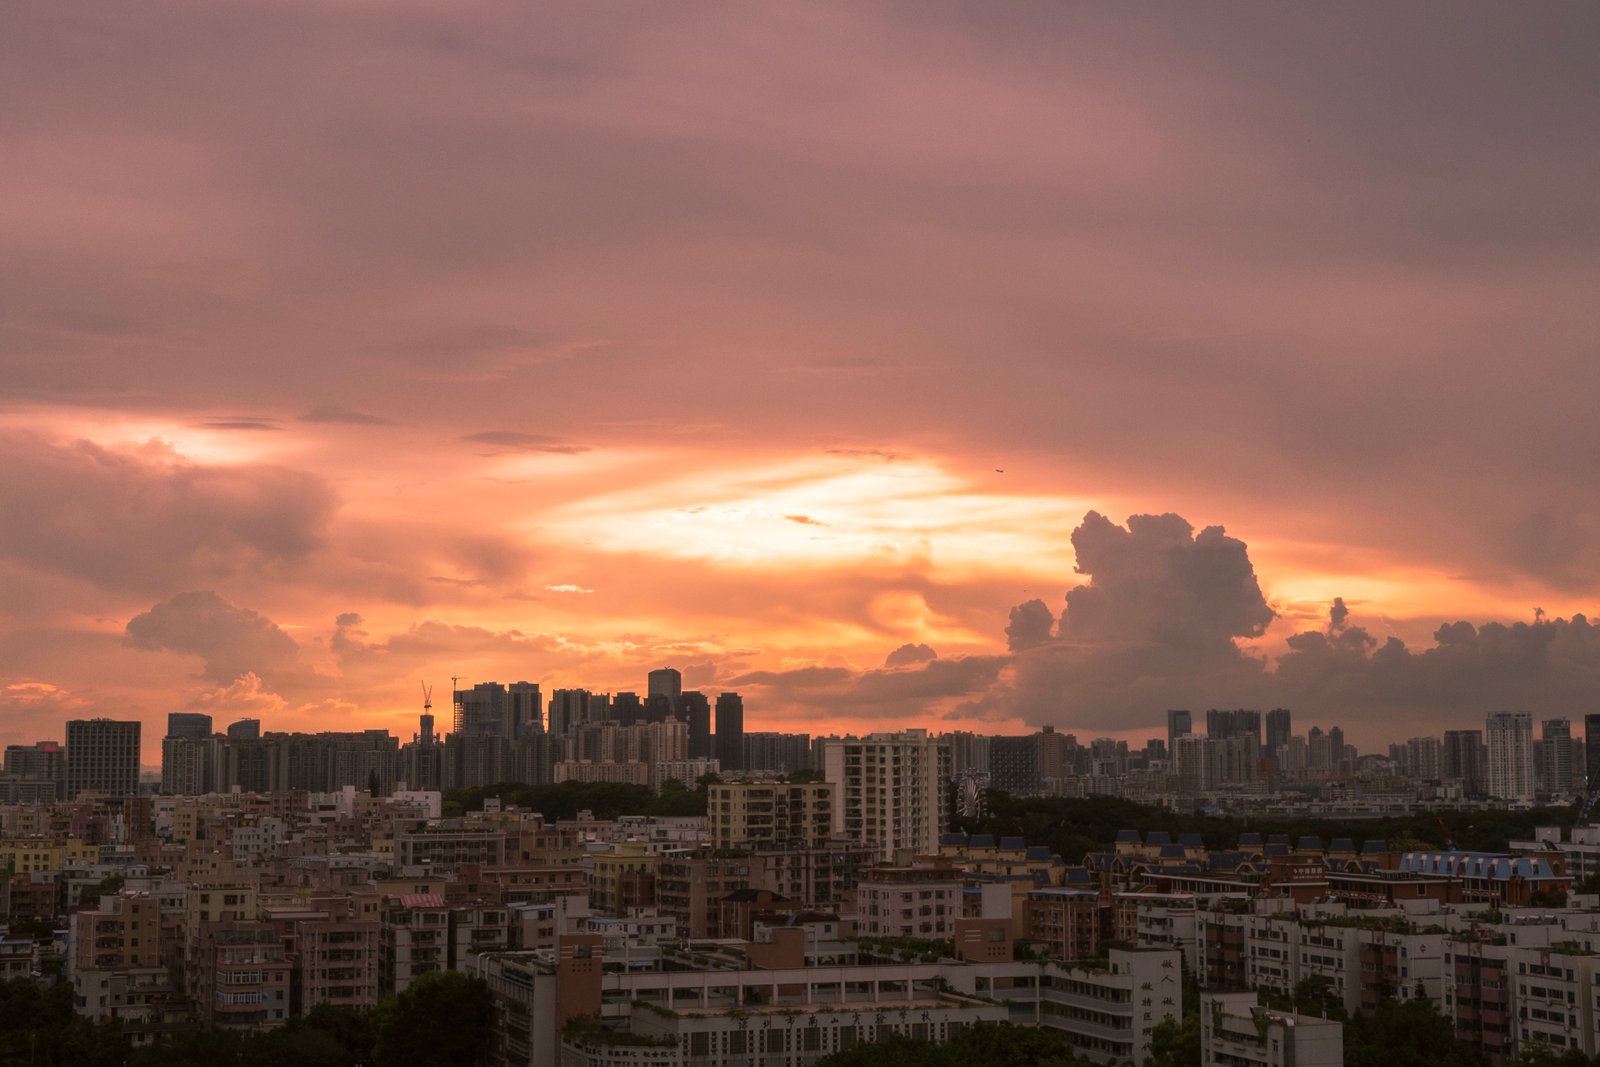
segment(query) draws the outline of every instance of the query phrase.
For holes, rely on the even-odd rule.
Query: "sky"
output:
[[[494,680],[641,691],[648,669],[678,666],[688,687],[744,693],[747,729],[856,731],[907,726],[1019,733],[1048,723],[1083,738],[1161,735],[1167,707],[1291,707],[1298,728],[1339,724],[1363,751],[1509,708],[1575,718],[1600,710],[1600,504],[1594,398],[1600,394],[1600,8],[1585,4],[591,3],[251,0],[228,4],[22,1],[0,11],[0,744],[61,737],[68,717],[141,718],[151,761],[169,711],[261,718],[267,729],[414,729],[423,687]]]

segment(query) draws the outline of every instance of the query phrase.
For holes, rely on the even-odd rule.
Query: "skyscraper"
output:
[[[1585,733],[1584,738],[1586,786],[1588,790],[1600,789],[1600,714],[1586,714],[1584,718]]]
[[[193,713],[169,713],[167,734],[162,740],[162,764],[161,793],[171,795],[197,795],[212,791],[215,787],[215,764],[217,745],[212,736],[212,719],[210,715]]]
[[[680,712],[688,724],[688,754],[691,759],[712,757],[711,707],[707,697],[699,691],[688,691],[682,693],[679,699]]]
[[[1566,719],[1552,719],[1541,722],[1541,736],[1539,777],[1542,781],[1543,790],[1550,795],[1563,795],[1571,792],[1574,787],[1575,746],[1571,734],[1571,722]]]
[[[681,672],[669,667],[650,671],[647,677],[647,690],[644,706],[644,722],[663,722],[669,719],[680,717],[680,706],[682,695]]]
[[[1192,716],[1190,710],[1167,710],[1167,749],[1170,755],[1175,751],[1177,738],[1192,735]]]
[[[590,692],[582,689],[563,689],[554,691],[549,703],[548,733],[557,736],[568,736],[574,728],[589,721]]]
[[[1212,709],[1206,712],[1207,728],[1207,736],[1219,740],[1240,736],[1254,737],[1258,750],[1261,743],[1261,713],[1255,710],[1243,709],[1222,710]]]
[[[1292,734],[1290,709],[1278,707],[1267,712],[1265,718],[1265,750],[1267,755],[1276,757],[1280,748],[1286,743]]]
[[[70,801],[86,790],[113,796],[133,796],[138,792],[141,724],[137,721],[121,721],[106,719],[70,720],[66,723],[66,796]]]
[[[1488,791],[1490,796],[1506,800],[1533,800],[1535,795],[1533,751],[1533,718],[1531,713],[1502,711],[1489,714],[1486,719],[1485,738],[1488,750]]]
[[[1473,730],[1445,731],[1441,753],[1441,778],[1460,781],[1469,796],[1482,795],[1487,787],[1483,738],[1483,731]]]
[[[519,681],[509,685],[507,693],[508,737],[518,739],[531,734],[544,732],[543,704],[540,686],[536,683]]]
[[[743,757],[744,737],[742,697],[736,692],[726,692],[718,695],[715,706],[715,752],[723,770],[743,770]]]

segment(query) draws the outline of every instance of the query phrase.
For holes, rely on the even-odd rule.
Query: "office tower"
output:
[[[257,739],[261,738],[261,725],[259,719],[245,718],[228,725],[226,733],[228,738],[246,740]]]
[[[1265,718],[1265,750],[1267,755],[1276,757],[1281,747],[1286,743],[1292,734],[1290,709],[1278,708],[1267,712]]]
[[[1038,747],[1033,736],[1006,736],[996,735],[989,738],[990,760],[988,768],[991,788],[1018,796],[1038,795],[1041,788],[1038,760]]]
[[[1498,799],[1531,801],[1534,797],[1533,720],[1531,713],[1500,711],[1487,716],[1484,736],[1488,751],[1487,777],[1489,795]]]
[[[614,695],[611,705],[614,720],[623,726],[630,726],[645,721],[644,705],[638,694],[630,691],[623,691]]]
[[[169,713],[166,737],[175,738],[197,739],[210,737],[212,733],[212,718],[209,714],[195,713]]]
[[[47,799],[63,800],[65,784],[65,753],[62,743],[55,741],[40,741],[30,745],[15,744],[6,746],[3,767],[6,775],[34,783],[35,795]]]
[[[1307,738],[1302,735],[1291,735],[1279,749],[1277,756],[1280,773],[1291,778],[1297,778],[1303,775],[1309,766],[1309,749]]]
[[[88,790],[112,796],[132,796],[138,793],[141,724],[136,721],[121,721],[106,719],[69,720],[66,725],[66,796],[69,800]]]
[[[1571,792],[1574,787],[1575,752],[1570,720],[1564,719],[1552,719],[1541,722],[1540,766],[1538,777],[1542,779],[1544,792],[1553,795],[1563,795]]]
[[[1345,741],[1344,733],[1341,727],[1333,725],[1328,732],[1332,763],[1331,769],[1337,772],[1341,770],[1341,763],[1348,760],[1353,764],[1353,756]]]
[[[679,701],[680,711],[688,726],[688,755],[690,759],[713,757],[713,749],[711,735],[711,708],[708,698],[700,691],[688,691],[681,694]]]
[[[647,680],[647,691],[645,696],[643,721],[655,723],[663,722],[679,717],[681,694],[681,673],[672,668],[662,668],[649,673]]]
[[[1600,789],[1600,714],[1586,714],[1584,720],[1585,733],[1584,738],[1586,789],[1591,790]]]
[[[1333,749],[1333,738],[1314,725],[1308,732],[1307,738],[1308,750],[1308,758],[1307,769],[1314,772],[1329,773],[1335,768],[1335,757]]]
[[[895,862],[900,851],[923,856],[936,853],[942,828],[950,767],[949,749],[920,728],[893,733],[874,733],[863,739],[828,739],[822,742],[824,780],[839,787],[839,800],[834,806],[834,830],[873,849],[880,861]]]
[[[578,726],[588,722],[589,716],[590,693],[582,689],[563,689],[554,691],[549,702],[548,733],[557,736],[567,736]]]
[[[1176,740],[1180,737],[1192,735],[1192,716],[1189,710],[1168,710],[1167,715],[1167,746],[1169,753],[1175,751]]]
[[[720,693],[715,704],[715,753],[723,771],[743,769],[744,725],[744,712],[742,698],[737,692]]]
[[[510,685],[507,692],[508,736],[513,739],[518,739],[531,733],[544,733],[543,703],[540,686],[536,683],[518,681]]]

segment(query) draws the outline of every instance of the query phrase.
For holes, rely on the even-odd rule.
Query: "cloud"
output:
[[[830,717],[901,718],[922,722],[959,702],[976,698],[995,682],[1009,657],[975,655],[948,659],[924,659],[919,666],[858,671],[848,667],[815,665],[779,671],[752,671],[728,680],[729,686],[758,689],[761,702],[816,710]]]
[[[347,424],[354,425],[392,425],[391,420],[336,405],[319,405],[299,417],[300,421],[310,423]]]
[[[1009,649],[1013,652],[1020,652],[1044,643],[1052,638],[1055,620],[1049,608],[1042,600],[1033,599],[1011,609],[1010,620],[1006,629]]]
[[[573,455],[589,451],[588,447],[569,443],[548,435],[508,431],[486,431],[462,436],[460,440],[491,446],[492,450],[485,455],[509,453],[547,453]]]
[[[24,432],[0,435],[0,553],[108,588],[166,593],[173,587],[206,583],[244,571],[285,567],[303,559],[321,544],[335,508],[335,496],[323,481],[309,473],[265,465],[205,466],[183,460],[161,445],[113,450],[84,441],[64,445]]]
[[[796,514],[792,514],[782,516],[788,521],[804,525],[823,526],[827,526],[830,524],[806,515]]]
[[[125,628],[125,641],[134,648],[156,651],[168,651],[197,656],[205,661],[199,677],[225,687],[247,675],[254,675],[277,688],[300,681],[306,673],[298,661],[299,649],[294,639],[269,619],[252,610],[234,606],[213,591],[196,591],[179,594],[130,619]]]
[[[884,662],[884,666],[888,668],[902,667],[933,660],[937,658],[937,652],[931,647],[925,644],[907,643],[889,653]]]
[[[242,416],[205,421],[202,425],[208,429],[231,431],[264,432],[277,432],[283,428],[273,419],[265,419]]]
[[[1335,597],[1331,606],[1329,614],[1330,631],[1338,631],[1344,627],[1349,615],[1349,611],[1342,597]]]

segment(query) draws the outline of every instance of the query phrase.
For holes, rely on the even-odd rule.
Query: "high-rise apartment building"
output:
[[[1591,791],[1600,788],[1600,714],[1586,714],[1584,718],[1584,741],[1586,788]]]
[[[741,694],[734,692],[726,692],[718,695],[715,706],[715,754],[723,770],[740,770],[744,768],[744,712]]]
[[[567,736],[578,726],[590,721],[590,692],[582,689],[560,689],[553,692],[549,705],[548,733],[557,736]]]
[[[1533,745],[1533,718],[1530,712],[1493,712],[1487,716],[1484,734],[1488,752],[1487,778],[1489,796],[1505,800],[1533,800],[1535,793],[1535,777]]]
[[[710,846],[717,849],[827,849],[834,826],[834,812],[840,787],[831,783],[799,783],[761,782],[711,784],[708,790],[708,820]]]
[[[1539,750],[1538,784],[1542,792],[1548,795],[1562,795],[1570,793],[1574,788],[1574,771],[1577,761],[1570,720],[1566,719],[1552,719],[1541,722],[1541,743]]]
[[[507,686],[507,736],[515,740],[530,734],[544,732],[543,704],[540,686],[536,683],[518,681]]]
[[[1405,768],[1410,776],[1426,780],[1435,781],[1441,778],[1442,772],[1443,747],[1438,737],[1416,737],[1408,740],[1405,746],[1406,757]]]
[[[1260,711],[1247,709],[1211,709],[1206,712],[1207,736],[1220,741],[1239,736],[1249,736],[1254,739],[1258,749],[1261,745],[1262,731],[1262,720]]]
[[[91,791],[113,796],[132,796],[138,793],[141,724],[137,721],[121,721],[106,719],[69,720],[66,725],[66,797],[71,800],[83,792]]]
[[[880,861],[893,862],[899,849],[925,855],[937,852],[950,773],[949,748],[919,728],[893,733],[874,733],[863,739],[826,739],[822,745],[824,779],[838,786],[834,830],[874,849]]]
[[[1183,737],[1192,735],[1192,714],[1188,709],[1167,710],[1167,749],[1170,754],[1175,752],[1177,739]]]
[[[1281,747],[1285,745],[1292,734],[1291,711],[1286,708],[1277,708],[1267,712],[1265,718],[1265,753],[1276,758]]]
[[[711,708],[708,698],[700,691],[688,691],[682,693],[679,699],[680,716],[687,722],[689,754],[690,759],[713,757],[711,727]]]
[[[1482,795],[1488,786],[1486,765],[1487,761],[1482,731],[1474,730],[1445,731],[1441,752],[1441,775],[1443,779],[1460,781],[1468,794],[1472,796]]]

